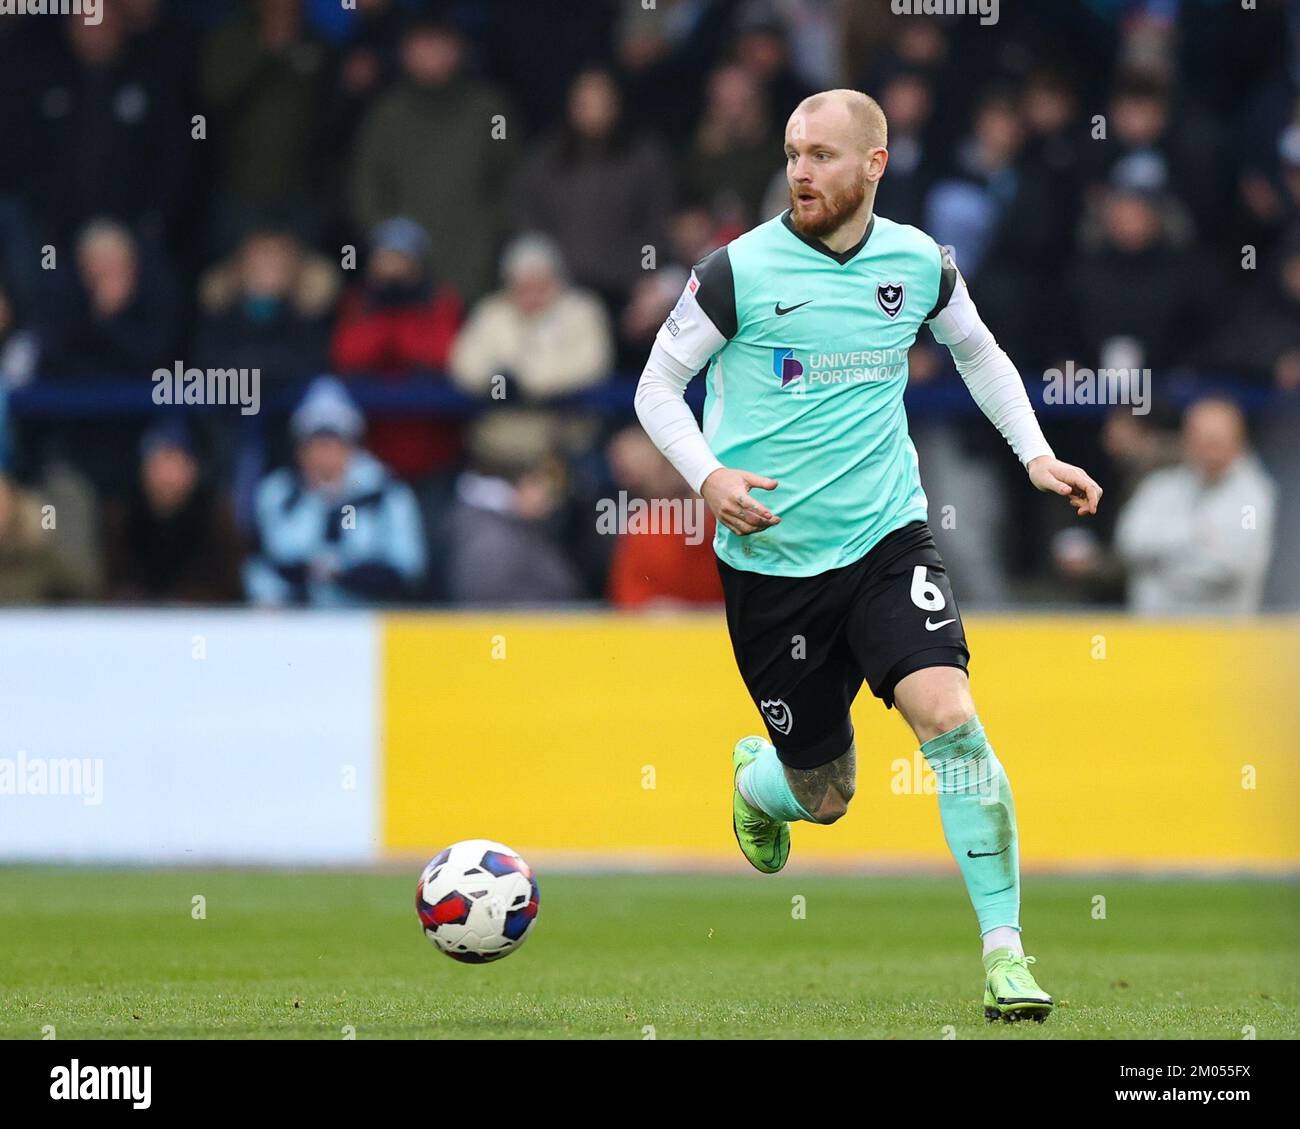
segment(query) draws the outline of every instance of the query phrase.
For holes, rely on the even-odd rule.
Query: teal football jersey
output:
[[[957,273],[945,251],[920,230],[874,215],[859,245],[838,253],[794,230],[788,212],[749,231],[697,264],[681,300],[657,338],[680,361],[701,368],[711,349],[702,434],[721,464],[778,479],[777,490],[753,492],[783,520],[767,530],[741,537],[719,524],[714,544],[717,556],[737,569],[774,575],[809,576],[856,562],[890,531],[928,515],[903,402],[908,376],[907,355],[922,324],[941,310],[953,292]]]

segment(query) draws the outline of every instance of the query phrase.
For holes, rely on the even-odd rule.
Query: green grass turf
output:
[[[357,1037],[591,1037],[642,1039],[649,1024],[657,1037],[943,1038],[948,1024],[957,1038],[1240,1038],[1248,1025],[1262,1038],[1297,1038],[1300,889],[1279,882],[1033,878],[1026,883],[1025,920],[1040,979],[1060,1005],[1046,1025],[986,1025],[982,1017],[982,976],[973,918],[959,880],[855,877],[542,876],[539,924],[520,952],[489,966],[463,966],[437,953],[421,934],[413,904],[416,874],[0,868],[0,1037],[36,1038],[52,1023],[59,1039],[95,1037],[339,1037],[351,1026]],[[1106,920],[1092,919],[1092,898],[1106,896]],[[193,896],[206,898],[206,920],[191,917]],[[806,920],[791,915],[794,895],[806,898]]]

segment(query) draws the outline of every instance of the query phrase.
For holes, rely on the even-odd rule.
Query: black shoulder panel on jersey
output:
[[[723,246],[712,252],[695,265],[693,269],[699,284],[695,297],[701,308],[721,334],[729,340],[736,335],[738,326],[733,272],[727,247]]]
[[[941,276],[937,300],[934,306],[924,318],[927,322],[941,312],[948,303],[955,288],[957,277],[957,271],[949,248],[941,246]]]

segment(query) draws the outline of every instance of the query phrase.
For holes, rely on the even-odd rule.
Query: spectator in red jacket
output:
[[[642,610],[696,607],[722,603],[723,593],[712,545],[715,527],[712,515],[668,461],[657,451],[641,427],[629,426],[612,437],[606,451],[613,481],[625,496],[629,520],[613,551],[607,587],[608,600],[616,608]],[[632,517],[634,504],[641,519]]]
[[[341,375],[356,374],[401,381],[430,377],[431,370],[441,380],[450,349],[462,319],[463,305],[459,294],[434,279],[430,262],[431,243],[425,231],[410,218],[398,217],[383,221],[372,233],[370,254],[362,283],[344,295],[332,347],[333,367]],[[458,423],[408,415],[372,415],[368,420],[369,448],[397,475],[410,481],[448,468],[460,456],[461,435]]]

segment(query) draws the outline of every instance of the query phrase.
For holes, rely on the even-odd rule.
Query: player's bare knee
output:
[[[921,721],[920,725],[926,734],[922,741],[927,741],[959,727],[976,715],[968,703],[957,701],[937,703]]]
[[[822,801],[815,815],[818,823],[829,825],[835,823],[846,814],[855,790],[853,782],[849,781],[834,786],[823,796]]]
[[[848,751],[834,761],[819,767],[805,770],[787,769],[787,779],[794,794],[804,809],[815,822],[822,824],[833,824],[846,813],[855,790],[855,751],[852,744]]]
[[[959,727],[975,716],[976,712],[968,694],[960,693],[937,694],[920,704],[913,704],[907,718],[914,730],[919,741],[923,743]]]

